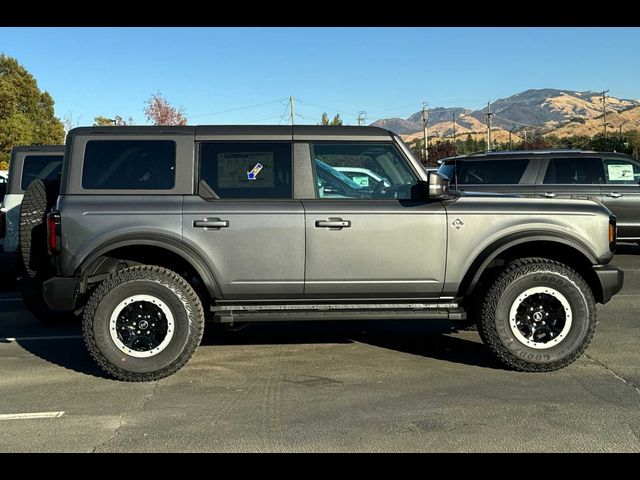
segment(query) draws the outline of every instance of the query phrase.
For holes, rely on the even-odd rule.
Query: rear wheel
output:
[[[151,381],[166,377],[174,373],[187,363],[201,341],[204,329],[204,313],[201,300],[186,280],[174,272],[161,267],[143,265],[123,269],[113,274],[101,283],[91,295],[84,310],[83,333],[85,343],[92,357],[107,373],[117,379],[127,381]]]
[[[499,361],[513,369],[532,372],[552,371],[565,367],[581,356],[592,339],[596,322],[595,302],[591,290],[582,277],[565,265],[551,260],[539,258],[525,258],[509,263],[485,294],[478,324],[478,329],[482,339]]]

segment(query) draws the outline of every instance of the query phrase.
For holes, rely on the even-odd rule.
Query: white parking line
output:
[[[52,418],[58,418],[64,415],[65,411],[60,411],[56,412],[41,412],[29,413],[7,414],[0,414],[0,420],[18,420],[29,419]]]
[[[82,335],[67,335],[65,336],[51,336],[29,337],[12,337],[0,338],[0,343],[1,341],[8,342],[26,341],[39,340],[52,340],[71,339],[75,339],[82,338]]]

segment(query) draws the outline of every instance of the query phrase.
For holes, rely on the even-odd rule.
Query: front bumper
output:
[[[52,310],[61,311],[72,311],[76,309],[77,302],[80,288],[80,279],[73,277],[69,278],[61,277],[53,277],[43,283],[42,288],[43,297],[46,303]]]
[[[603,266],[595,266],[594,271],[598,278],[601,287],[602,295],[602,299],[601,303],[605,304],[616,294],[622,289],[624,277],[624,272],[618,267],[614,265],[605,265]]]

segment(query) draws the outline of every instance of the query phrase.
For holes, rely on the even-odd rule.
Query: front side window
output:
[[[25,191],[32,182],[36,180],[60,180],[63,160],[63,155],[27,155],[24,159],[22,172],[21,185],[21,189]]]
[[[176,148],[175,142],[166,140],[100,140],[87,142],[85,149],[82,177],[82,189],[107,190],[170,190],[175,186]]]
[[[200,177],[216,195],[222,198],[251,199],[286,199],[292,197],[292,170],[291,143],[224,143],[202,143],[200,147]]]
[[[393,145],[389,144],[346,143],[332,144],[311,144],[311,153],[315,169],[317,198],[386,199],[412,200],[413,187],[417,185],[418,179]]]
[[[640,167],[634,163],[620,159],[604,159],[604,169],[607,184],[622,184],[637,185],[640,180]]]
[[[602,183],[603,179],[602,166],[602,161],[598,158],[572,157],[574,158],[550,158],[543,182],[545,184],[578,184],[585,185]]]
[[[457,183],[462,184],[485,184],[489,185],[506,184],[519,184],[528,164],[529,159],[505,159],[501,160],[458,160],[455,165],[457,176]]]

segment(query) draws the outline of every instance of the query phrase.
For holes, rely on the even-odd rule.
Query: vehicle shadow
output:
[[[203,339],[202,345],[249,345],[323,343],[349,343],[358,342],[381,348],[455,363],[494,369],[504,369],[480,341],[475,332],[469,332],[470,339],[450,335],[458,332],[455,322],[430,320],[422,321],[409,320],[405,321],[377,321],[350,321],[266,323],[246,324],[228,328],[222,325],[210,325]]]
[[[640,254],[640,246],[636,243],[618,243],[615,254],[617,255],[622,254],[633,254],[635,255]],[[615,263],[615,258],[614,261]]]
[[[202,342],[202,346],[229,345],[271,345],[332,343],[336,344],[363,343],[376,347],[453,363],[493,369],[504,369],[479,341],[450,335],[457,332],[454,322],[442,321],[378,321],[345,322],[295,322],[264,324],[246,324],[231,328],[208,323]],[[57,338],[50,341],[45,339],[33,340],[16,338],[15,342],[28,352],[45,361],[79,373],[100,378],[110,378],[96,365],[87,352],[82,338],[76,338],[81,334],[80,328],[44,327],[35,332],[29,332],[28,337],[61,337],[70,336],[75,338]],[[0,338],[9,337],[5,333],[0,324]],[[470,333],[473,337],[478,334]]]

